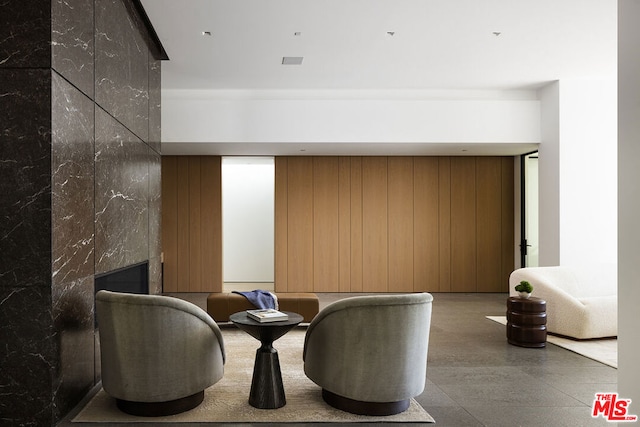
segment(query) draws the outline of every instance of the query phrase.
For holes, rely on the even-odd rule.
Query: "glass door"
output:
[[[539,265],[538,214],[539,210],[538,191],[538,151],[521,156],[521,234],[522,238],[520,246],[521,258],[521,267],[535,267]]]

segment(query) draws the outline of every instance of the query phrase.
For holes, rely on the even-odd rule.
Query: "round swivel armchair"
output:
[[[322,388],[323,399],[331,406],[352,413],[370,415],[389,415],[402,412],[409,407],[410,399],[423,392],[426,380],[427,356],[433,296],[427,293],[362,296],[343,299],[326,306],[311,322],[306,333],[303,356],[305,375]]]
[[[145,295],[113,292],[101,290],[96,295],[96,306],[100,345],[102,385],[106,393],[115,398],[119,409],[130,414],[141,416],[160,416],[176,414],[196,407],[203,401],[205,389],[221,379],[224,371],[225,353],[222,335],[217,325],[207,313],[194,304],[177,298],[155,295]]]

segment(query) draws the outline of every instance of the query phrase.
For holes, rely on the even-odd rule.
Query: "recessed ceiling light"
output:
[[[212,33],[209,31],[202,31],[201,35],[202,34],[204,36],[212,36]]]
[[[303,57],[283,57],[282,60],[282,65],[301,65],[303,60]]]

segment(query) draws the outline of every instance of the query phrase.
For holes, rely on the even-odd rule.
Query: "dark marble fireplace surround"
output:
[[[53,426],[100,380],[99,357],[95,341],[93,304],[95,276],[130,265],[149,261],[149,293],[161,292],[160,241],[160,59],[164,59],[161,45],[153,41],[154,31],[146,25],[136,0],[3,0],[0,9],[0,425]]]

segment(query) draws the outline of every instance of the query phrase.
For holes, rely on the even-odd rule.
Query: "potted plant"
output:
[[[522,280],[519,284],[515,286],[515,290],[518,292],[520,297],[525,299],[530,297],[533,290],[533,286],[527,281]]]

